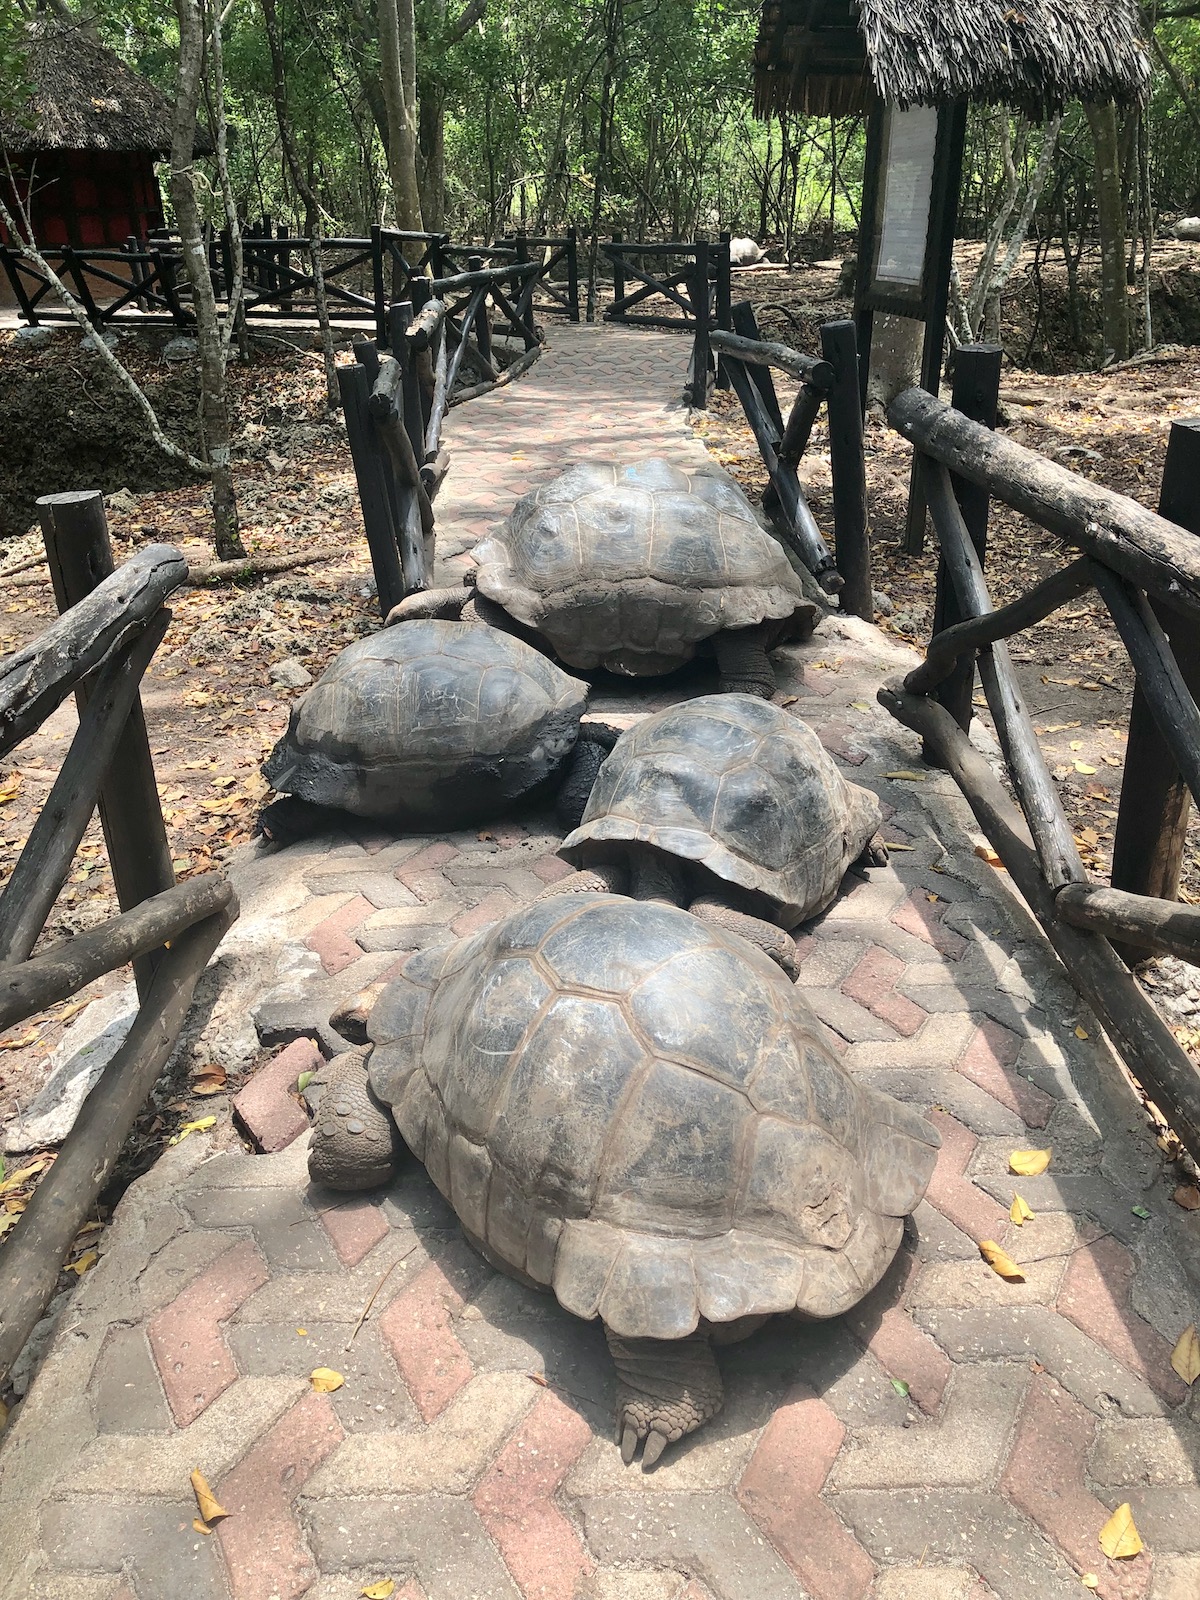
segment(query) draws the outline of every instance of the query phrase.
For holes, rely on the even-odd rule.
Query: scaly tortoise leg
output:
[[[337,1056],[321,1074],[323,1085],[308,1156],[310,1181],[334,1189],[355,1191],[372,1188],[389,1181],[394,1176],[402,1146],[394,1120],[370,1089],[365,1056],[356,1050]]]
[[[643,1439],[642,1469],[652,1468],[667,1447],[714,1417],[723,1406],[723,1385],[707,1334],[699,1333],[677,1340],[625,1339],[606,1327],[605,1334],[618,1376],[616,1432],[625,1465],[631,1464]]]
[[[610,748],[599,742],[581,734],[565,763],[555,806],[556,821],[564,833],[572,832],[580,826],[593,786]]]
[[[537,896],[538,901],[561,895],[578,893],[593,894],[622,894],[626,892],[627,874],[624,868],[614,863],[583,869],[550,885]]]
[[[723,630],[714,636],[713,645],[719,670],[719,690],[726,693],[746,693],[770,700],[776,689],[775,673],[767,653],[771,635],[765,623],[754,627]]]
[[[881,834],[876,833],[867,843],[860,854],[851,865],[856,868],[863,869],[886,866],[889,861],[889,854],[887,846]]]
[[[786,931],[762,918],[737,910],[715,895],[697,897],[688,908],[691,914],[702,920],[716,925],[743,938],[772,958],[795,983],[799,970],[795,941]]]

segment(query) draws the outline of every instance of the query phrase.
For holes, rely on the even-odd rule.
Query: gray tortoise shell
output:
[[[674,907],[611,896],[561,895],[538,901],[456,945],[420,953],[383,992],[369,1016],[371,1086],[394,1113],[400,1132],[465,1226],[502,1263],[553,1291],[564,1308],[629,1337],[682,1338],[698,1325],[796,1309],[810,1317],[833,1317],[856,1303],[882,1276],[933,1170],[939,1135],[920,1115],[850,1077],[824,1043],[814,1014],[781,971],[747,943]]]
[[[345,648],[293,709],[288,730],[263,766],[272,787],[322,806],[418,824],[483,816],[523,794],[552,773],[574,747],[589,688],[514,636],[461,621],[415,620],[372,635]]]
[[[780,708],[754,696],[731,694],[700,697],[647,717],[622,734],[597,776],[580,826],[564,842],[558,854],[576,866],[611,858],[623,844],[641,841],[705,870],[720,879],[768,897],[781,926],[792,927],[824,910],[834,901],[843,875],[881,825],[882,813],[875,795],[843,778],[812,729]]]
[[[546,637],[561,660],[582,671],[600,667],[634,676],[666,673],[692,658],[699,643],[719,631],[790,617],[805,600],[803,590],[780,545],[759,526],[749,502],[733,483],[702,469],[688,472],[657,458],[629,464],[594,462],[576,464],[520,500],[502,529],[475,548],[479,592]]]

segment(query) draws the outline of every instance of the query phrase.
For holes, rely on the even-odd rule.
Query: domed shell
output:
[[[600,462],[576,464],[519,501],[504,528],[475,548],[479,590],[521,622],[543,634],[563,661],[583,671],[600,667],[633,676],[666,673],[692,658],[699,642],[719,631],[789,617],[805,602],[803,590],[780,545],[760,527],[746,498],[730,481],[703,470],[686,471],[657,458],[627,465]]]
[[[553,773],[574,746],[589,686],[563,672],[539,652],[509,634],[466,623],[422,619],[397,625],[347,646],[294,707],[287,731],[262,767],[272,787],[315,804],[414,825],[463,821],[491,814]]]
[[[779,707],[754,696],[731,694],[700,697],[647,717],[622,734],[595,780],[580,827],[567,837],[558,854],[576,866],[614,857],[625,843],[644,842],[728,882],[769,897],[780,925],[790,928],[829,907],[845,872],[883,822],[878,799],[869,791],[845,780],[811,728]]]
[[[782,972],[749,944],[674,907],[616,897],[563,895],[539,901],[455,946],[419,953],[384,991],[372,1012],[370,1073],[375,1092],[392,1107],[401,1133],[470,1234],[513,1271],[553,1290],[564,1308],[629,1337],[682,1338],[699,1324],[792,1310],[823,1318],[846,1311],[880,1279],[900,1242],[903,1218],[919,1202],[933,1169],[939,1136],[920,1115],[852,1079],[823,1042],[816,1017]]]

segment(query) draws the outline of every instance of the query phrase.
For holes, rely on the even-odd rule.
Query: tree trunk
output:
[[[205,449],[212,473],[215,553],[221,560],[245,557],[238,530],[238,517],[232,477],[225,355],[194,181],[193,156],[202,81],[206,19],[202,0],[175,0],[180,34],[180,60],[172,135],[170,191],[184,259],[192,289],[201,380],[201,414]]]
[[[379,41],[382,85],[388,124],[387,155],[397,227],[402,230],[423,231],[421,203],[416,169],[417,133],[415,26],[413,0],[378,0]]]
[[[419,129],[421,158],[421,206],[426,229],[431,232],[443,232],[445,211],[445,162],[444,139],[445,97],[441,84],[429,84],[421,94],[419,106]]]
[[[1089,103],[1085,108],[1093,140],[1100,245],[1104,356],[1105,363],[1128,358],[1130,334],[1125,254],[1125,221],[1122,197],[1122,178],[1116,109],[1114,105]]]

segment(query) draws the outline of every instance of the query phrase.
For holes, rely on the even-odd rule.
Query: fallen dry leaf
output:
[[[980,1254],[996,1274],[1008,1281],[1023,1282],[1025,1277],[1019,1266],[994,1241],[986,1240],[979,1243]]]
[[[1190,1211],[1200,1210],[1200,1187],[1192,1184],[1182,1184],[1175,1190],[1172,1197],[1175,1203],[1184,1209]]]
[[[94,1249],[89,1249],[76,1261],[69,1264],[69,1270],[73,1271],[80,1277],[98,1261],[98,1252]]]
[[[1190,1386],[1200,1378],[1200,1337],[1194,1324],[1190,1324],[1180,1336],[1172,1352],[1171,1363],[1174,1370],[1183,1381]]]
[[[1035,1150],[1018,1150],[1010,1153],[1009,1162],[1009,1170],[1014,1174],[1024,1176],[1036,1176],[1045,1172],[1050,1165],[1052,1149]]]
[[[1099,1579],[1096,1574],[1089,1572],[1081,1575],[1081,1584],[1086,1588],[1093,1591],[1098,1589],[1099,1585]]]
[[[1080,1025],[1076,1025],[1074,1032],[1075,1037],[1082,1040],[1085,1040],[1089,1038],[1088,1032]]]
[[[892,780],[899,780],[921,782],[926,781],[926,775],[921,773],[909,770],[897,770],[885,773],[885,778]]]
[[[1123,1559],[1138,1555],[1144,1548],[1133,1520],[1130,1503],[1123,1503],[1114,1512],[1099,1532],[1098,1538],[1101,1549],[1111,1559]]]
[[[0,1040],[0,1050],[18,1050],[40,1042],[40,1034],[37,1027],[33,1027],[24,1034],[18,1037]]]
[[[190,1480],[201,1517],[207,1524],[226,1517],[230,1514],[218,1503],[205,1478],[198,1468],[190,1473]]]
[[[1028,1220],[1034,1219],[1035,1214],[1024,1199],[1018,1194],[1014,1193],[1012,1204],[1010,1208],[1010,1219],[1016,1225],[1021,1226]]]
[[[207,1130],[214,1126],[217,1119],[215,1115],[210,1115],[184,1124],[177,1133],[167,1142],[171,1145],[177,1144],[194,1132]]]
[[[369,1600],[387,1600],[395,1591],[395,1580],[387,1578],[363,1587],[359,1594]]]
[[[1003,864],[997,853],[990,846],[980,845],[975,847],[975,855],[989,865],[995,868],[1002,868]]]
[[[209,1063],[194,1075],[191,1081],[192,1092],[199,1096],[209,1096],[220,1092],[226,1087],[227,1077],[225,1069],[217,1063]]]
[[[344,1385],[344,1379],[342,1375],[334,1370],[324,1367],[320,1367],[311,1371],[310,1380],[313,1390],[319,1393],[331,1393],[336,1391]]]

